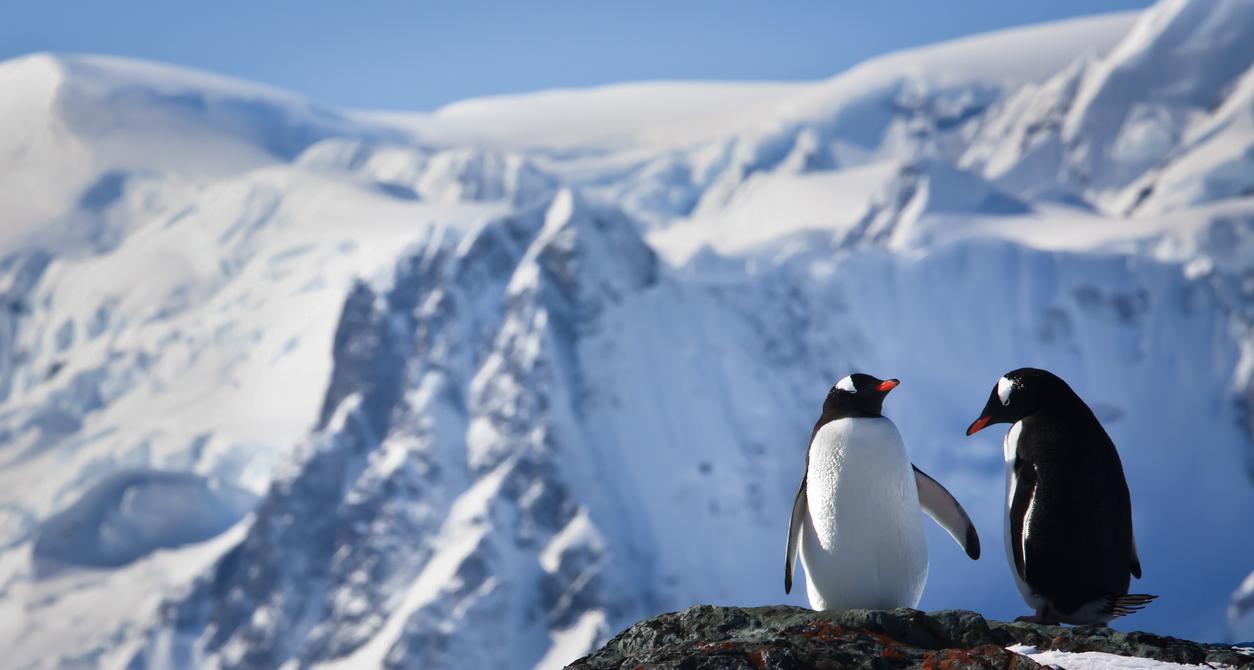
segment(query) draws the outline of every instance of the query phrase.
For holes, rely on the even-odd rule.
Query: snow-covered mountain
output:
[[[638,84],[470,101],[426,115],[327,110],[277,90],[166,67],[90,56],[36,55],[0,64],[0,404],[0,642],[15,667],[560,667],[637,618],[699,602],[757,604],[786,601],[779,575],[788,504],[800,476],[808,428],[832,380],[858,369],[905,381],[886,404],[916,463],[945,483],[970,510],[989,547],[999,545],[1003,469],[998,435],[961,436],[999,374],[1022,365],[1047,367],[1066,377],[1094,407],[1121,449],[1133,495],[1145,590],[1163,598],[1122,625],[1210,639],[1245,635],[1246,593],[1233,594],[1254,564],[1254,157],[1254,21],[1248,0],[1166,1],[1141,15],[1114,15],[1013,30],[886,56],[815,84]],[[931,574],[923,607],[964,607],[1007,618],[1023,608],[997,550],[973,563],[930,525]]]

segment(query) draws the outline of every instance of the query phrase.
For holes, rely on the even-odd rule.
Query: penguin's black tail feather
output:
[[[1158,597],[1157,595],[1143,594],[1128,594],[1119,596],[1112,595],[1107,597],[1107,601],[1099,614],[1113,618],[1123,616],[1137,612],[1145,607]]]

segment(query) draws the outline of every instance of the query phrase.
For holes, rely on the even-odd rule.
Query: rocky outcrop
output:
[[[684,611],[660,615],[635,624],[594,653],[573,663],[567,670],[716,668],[721,669],[867,668],[1028,669],[1043,667],[1030,658],[1007,649],[1015,645],[1069,652],[1100,652],[1168,662],[1254,668],[1254,653],[1247,649],[1199,643],[1141,632],[1121,632],[1106,628],[1045,626],[1032,624],[989,621],[972,611],[952,610],[927,613],[909,609],[817,612],[790,606],[748,608],[695,606]]]

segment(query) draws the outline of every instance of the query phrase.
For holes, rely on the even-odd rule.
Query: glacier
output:
[[[1148,10],[1023,28],[887,55],[818,83],[644,83],[468,101],[428,114],[329,109],[268,87],[160,65],[104,57],[38,54],[0,64],[0,193],[6,224],[0,235],[0,642],[14,667],[223,668],[286,667],[559,668],[641,617],[698,603],[746,605],[789,602],[778,577],[788,513],[815,413],[829,384],[855,369],[904,380],[887,405],[915,462],[947,485],[995,546],[1003,499],[1000,435],[962,436],[998,375],[1025,364],[1055,370],[1088,400],[1118,445],[1127,470],[1145,576],[1136,589],[1163,596],[1150,608],[1115,625],[1204,639],[1249,639],[1249,580],[1254,548],[1254,169],[1250,169],[1254,21],[1241,0],[1165,0]],[[922,608],[969,608],[1000,619],[1024,612],[998,552],[972,563],[929,524],[932,565]]]

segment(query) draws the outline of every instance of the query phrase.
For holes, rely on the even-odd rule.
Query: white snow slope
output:
[[[1020,365],[1048,367],[1069,380],[1107,425],[1127,468],[1145,577],[1134,588],[1163,597],[1119,626],[1214,640],[1248,635],[1247,590],[1232,595],[1254,565],[1254,162],[1254,26],[1248,0],[1168,0],[1147,11],[1008,31],[886,56],[816,84],[638,84],[471,101],[427,115],[331,111],[273,89],[161,66],[90,56],[35,55],[0,64],[0,633],[6,667],[561,667],[637,618],[698,603],[803,603],[782,593],[782,542],[810,428],[830,383],[855,369],[904,380],[886,403],[915,461],[962,500],[983,535],[985,558],[971,563],[936,526],[928,529],[932,565],[923,608],[973,608],[998,619],[1025,613],[999,552],[1003,487],[999,429],[962,437],[999,375]]]

